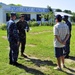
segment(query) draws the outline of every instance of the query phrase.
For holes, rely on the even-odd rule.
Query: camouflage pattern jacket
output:
[[[19,20],[17,23],[17,28],[19,32],[19,36],[20,38],[24,38],[26,36],[26,32],[25,29],[27,29],[27,33],[29,31],[29,27],[26,21],[25,20],[23,21]]]

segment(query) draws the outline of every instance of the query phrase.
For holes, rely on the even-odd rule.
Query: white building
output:
[[[43,13],[47,13],[48,11],[48,9],[46,8],[41,8],[33,7],[19,6],[14,6],[8,5],[1,3],[0,4],[0,23],[6,23],[6,13],[15,12],[24,13],[26,16],[27,17],[29,18],[26,20],[30,20],[34,19],[38,21],[38,23],[41,21],[41,18],[38,17]],[[43,22],[45,20],[43,19],[42,19]]]
[[[34,19],[39,23],[42,21],[43,22],[45,22],[45,19],[43,17],[42,19],[40,18],[41,14],[49,12],[48,11],[48,9],[46,8],[40,8],[34,7],[20,6],[15,6],[7,5],[3,3],[0,2],[0,23],[6,23],[7,19],[6,18],[6,14],[9,13],[14,12],[18,13],[16,12],[23,13],[24,13],[27,21]],[[68,14],[66,14],[69,16],[72,16]],[[57,14],[56,12],[55,15]],[[61,15],[61,14],[60,13],[60,15]],[[65,14],[64,13],[64,15],[65,15]]]

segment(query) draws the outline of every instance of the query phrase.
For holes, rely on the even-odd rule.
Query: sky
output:
[[[70,11],[75,12],[75,0],[0,0],[0,2],[7,4],[20,4],[24,6],[36,7],[40,7],[47,8],[48,4],[51,8],[57,9],[61,9],[62,11],[65,10],[72,10]]]

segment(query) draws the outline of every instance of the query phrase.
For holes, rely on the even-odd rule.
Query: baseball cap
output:
[[[21,19],[21,17],[25,17],[24,13],[23,15],[22,13],[20,16]]]
[[[12,16],[16,16],[16,13],[12,12],[11,15]]]
[[[62,20],[62,16],[60,15],[56,15],[55,19]]]
[[[69,16],[65,15],[64,14],[63,19],[68,19],[68,17]]]

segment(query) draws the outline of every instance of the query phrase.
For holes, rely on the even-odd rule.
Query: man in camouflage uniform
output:
[[[17,23],[17,27],[19,34],[20,41],[21,47],[21,56],[26,57],[27,57],[24,53],[26,42],[26,30],[28,32],[29,31],[29,27],[27,23],[24,19],[25,19],[25,15],[23,14],[21,14],[20,19]]]
[[[11,17],[9,21],[7,23],[7,35],[9,43],[10,48],[9,57],[9,64],[17,66],[18,65],[20,64],[18,62],[17,64],[18,53],[19,51],[18,50],[19,38],[17,30],[17,27],[14,21],[16,18],[16,14],[15,13],[11,13]]]
[[[65,58],[69,58],[70,50],[70,44],[71,34],[72,26],[69,20],[68,21],[68,16],[66,15],[64,15],[63,19],[69,28],[69,31],[70,35],[67,41],[66,42],[65,50],[66,54]]]

